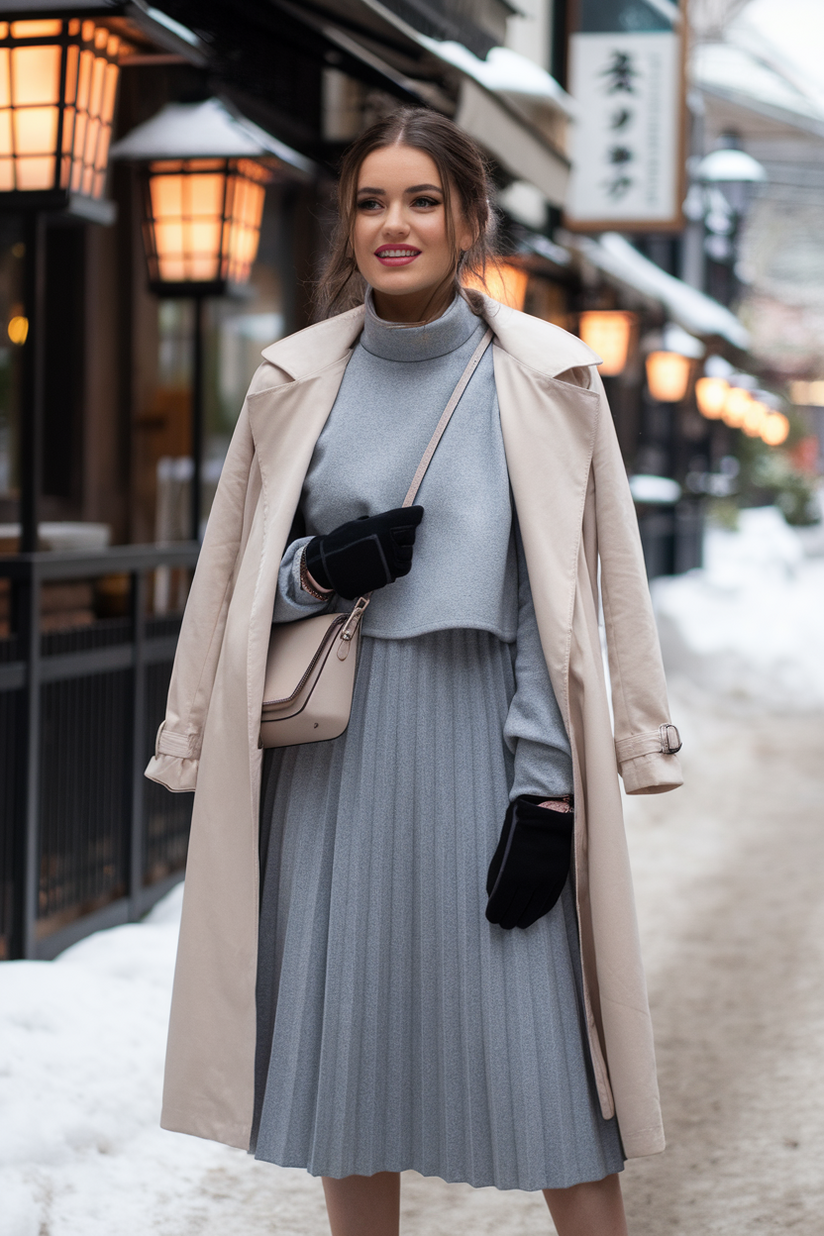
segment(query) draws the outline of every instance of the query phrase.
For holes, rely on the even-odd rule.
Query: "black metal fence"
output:
[[[638,519],[648,578],[652,580],[660,576],[679,574],[702,566],[703,553],[704,517],[703,505],[700,499],[684,499],[675,505],[657,506],[638,505]]]
[[[164,709],[181,614],[154,614],[152,597],[158,570],[176,575],[176,597],[182,602],[197,555],[196,544],[168,546],[131,546],[94,553],[32,553],[0,558],[0,958],[50,958],[91,931],[137,919],[179,879],[185,863],[192,795],[171,793],[142,777]]]

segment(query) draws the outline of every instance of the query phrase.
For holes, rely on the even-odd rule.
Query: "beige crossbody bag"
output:
[[[370,594],[358,598],[351,612],[326,614],[272,626],[266,665],[259,746],[268,748],[330,740],[342,734],[349,723],[357,662],[361,619],[370,601]],[[437,425],[402,504],[405,508],[411,506],[441,438],[462,395],[493,336],[491,328],[485,334],[469,361]]]

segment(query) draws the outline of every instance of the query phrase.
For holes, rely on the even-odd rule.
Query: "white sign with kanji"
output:
[[[683,83],[680,37],[674,32],[630,34],[580,33],[570,38],[570,91],[579,109],[573,129],[572,156],[573,165],[567,212],[570,226],[600,230],[612,226],[634,228],[675,227],[680,221]]]

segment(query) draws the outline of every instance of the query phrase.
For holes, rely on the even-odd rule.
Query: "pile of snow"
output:
[[[178,886],[143,922],[99,933],[70,948],[53,962],[6,962],[0,970],[0,1236],[194,1236],[270,1236],[274,1232],[314,1235],[328,1230],[320,1183],[302,1171],[272,1168],[238,1150],[161,1130],[159,1120],[163,1061],[182,888]]]
[[[803,538],[788,526],[776,508],[758,508],[741,512],[737,532],[709,529],[705,538],[704,569],[654,581],[652,591],[667,672],[675,681],[685,678],[716,695],[745,704],[795,711],[824,709],[824,558],[806,558]]]

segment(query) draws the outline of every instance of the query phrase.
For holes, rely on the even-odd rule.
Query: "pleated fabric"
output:
[[[505,931],[485,920],[485,877],[503,821],[514,769],[501,732],[515,688],[511,648],[484,630],[450,629],[408,640],[363,639],[350,725],[335,741],[268,751],[264,763],[261,842],[263,868],[258,977],[258,1032],[255,1115],[251,1151],[260,1159],[332,1177],[411,1169],[449,1181],[519,1190],[565,1187],[623,1169],[618,1125],[600,1116],[585,1038],[574,900],[569,884],[551,913],[526,930]]]

